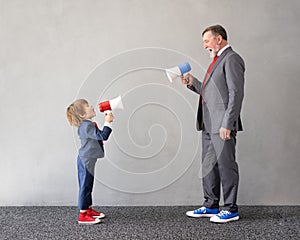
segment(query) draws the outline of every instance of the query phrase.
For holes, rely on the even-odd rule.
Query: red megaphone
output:
[[[123,109],[123,106],[121,96],[118,96],[118,97],[111,100],[99,103],[98,105],[100,112],[103,112],[108,113],[115,109]]]

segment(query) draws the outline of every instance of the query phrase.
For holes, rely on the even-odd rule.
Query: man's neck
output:
[[[223,45],[220,49],[217,54],[219,56],[229,47],[231,46],[226,42],[227,43]]]

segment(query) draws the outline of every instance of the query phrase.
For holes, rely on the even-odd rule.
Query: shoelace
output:
[[[200,210],[201,213],[205,213],[206,212],[206,208],[204,207],[202,207],[198,209],[193,212],[198,213]]]
[[[231,213],[229,211],[223,210],[217,215],[222,216],[230,215]]]

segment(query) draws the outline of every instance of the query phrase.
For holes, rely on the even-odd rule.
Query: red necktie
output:
[[[207,82],[207,81],[212,69],[213,69],[214,65],[216,62],[219,56],[217,55],[216,55],[210,65],[205,76],[205,78],[202,84],[201,89],[201,97],[202,95],[202,93],[205,86]],[[202,97],[202,103],[202,105],[204,101]]]

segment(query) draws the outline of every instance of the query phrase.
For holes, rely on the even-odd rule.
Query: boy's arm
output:
[[[107,140],[112,131],[112,130],[110,127],[106,126],[105,125],[102,131],[96,126],[95,126],[93,122],[88,121],[84,121],[80,126],[78,131],[79,131],[80,138],[85,139],[93,139],[102,141],[103,140]]]
[[[97,140],[102,140],[106,141],[109,137],[112,131],[111,127],[105,124],[104,125],[102,132],[97,126],[96,129],[96,134],[100,139],[97,138]]]

